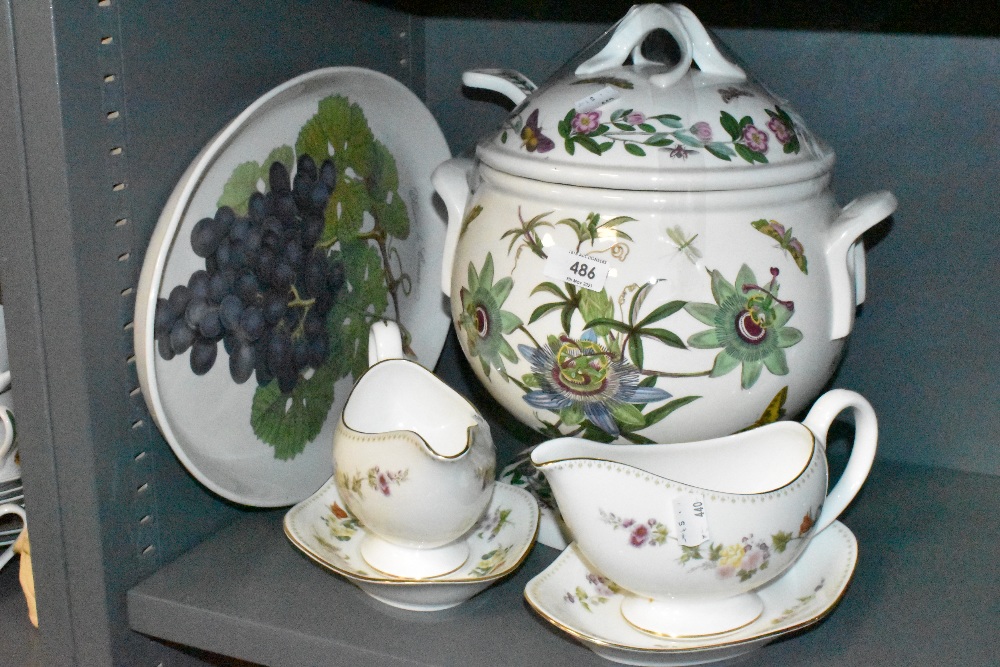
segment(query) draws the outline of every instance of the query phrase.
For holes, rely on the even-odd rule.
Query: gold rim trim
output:
[[[835,528],[846,533],[845,538],[851,545],[848,552],[849,571],[836,594],[826,606],[817,613],[802,621],[767,632],[761,632],[748,637],[742,637],[734,641],[722,641],[715,643],[692,646],[664,647],[643,647],[626,645],[600,638],[571,627],[553,617],[540,607],[530,596],[529,590],[537,578],[543,576],[548,568],[531,580],[526,587],[523,596],[530,607],[547,621],[564,632],[584,642],[607,648],[636,653],[695,653],[739,646],[781,636],[813,626],[828,616],[839,604],[845,595],[854,576],[858,555],[858,547],[856,538],[850,530],[838,521],[826,529]],[[653,637],[653,635],[643,632],[644,636]],[[562,553],[559,558],[567,557]],[[674,640],[680,642],[686,640]]]
[[[312,496],[288,511],[283,521],[283,532],[292,544],[311,560],[325,569],[351,580],[367,583],[397,586],[471,584],[493,582],[508,575],[520,567],[530,554],[537,539],[540,523],[540,514],[537,510],[537,504],[527,491],[495,480],[495,488],[502,487],[513,490],[515,495],[524,501],[530,498],[531,502],[527,504],[527,508],[535,507],[534,529],[530,537],[525,543],[518,558],[498,572],[482,577],[469,577],[450,579],[441,579],[448,574],[440,575],[436,578],[420,579],[387,576],[381,577],[357,573],[338,567],[317,553],[294,533],[290,527],[291,517],[317,502],[326,495],[329,487],[337,489],[331,480]],[[336,498],[341,499],[337,493]]]

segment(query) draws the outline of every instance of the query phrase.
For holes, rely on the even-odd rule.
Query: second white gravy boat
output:
[[[531,462],[545,474],[564,520],[583,555],[597,571],[626,591],[621,610],[626,620],[642,631],[669,637],[695,637],[726,632],[753,622],[764,610],[756,590],[788,569],[813,537],[834,521],[857,494],[869,473],[877,446],[877,420],[871,405],[857,393],[837,389],[822,395],[802,423],[780,422],[715,440],[664,445],[609,446],[576,438],[560,438],[540,444],[532,453]],[[847,468],[829,494],[825,439],[835,416],[849,408],[855,417],[855,438]]]

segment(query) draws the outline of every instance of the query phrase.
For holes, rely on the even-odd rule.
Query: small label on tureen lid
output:
[[[606,260],[598,257],[580,254],[555,246],[545,248],[548,256],[543,272],[545,276],[557,281],[571,284],[594,291],[599,291],[603,289],[609,273],[609,267]]]
[[[684,546],[697,546],[710,539],[707,517],[703,495],[698,494],[683,494],[673,499],[673,508],[677,526],[678,542]]]
[[[605,87],[576,102],[574,109],[579,113],[586,113],[595,110],[601,106],[617,99],[620,97],[620,92],[611,86],[605,86]]]

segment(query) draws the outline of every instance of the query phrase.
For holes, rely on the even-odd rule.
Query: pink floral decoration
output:
[[[587,134],[599,128],[601,111],[592,111],[584,113],[577,113],[571,122],[574,132],[581,134]]]
[[[695,137],[701,141],[706,143],[712,141],[712,129],[708,122],[700,121],[691,126],[690,130]]]
[[[768,145],[768,135],[762,130],[751,124],[744,127],[742,138],[745,145],[751,150],[761,153],[766,153]]]

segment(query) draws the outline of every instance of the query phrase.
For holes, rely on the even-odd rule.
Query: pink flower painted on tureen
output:
[[[774,134],[777,139],[782,145],[786,144],[794,138],[794,133],[782,119],[774,116],[768,123],[767,126]]]
[[[751,150],[761,153],[766,153],[768,145],[768,135],[762,130],[749,123],[743,130],[742,137],[743,143]]]
[[[580,134],[587,134],[594,131],[599,127],[601,111],[592,111],[584,113],[577,113],[572,120],[572,126],[574,131]]]
[[[695,137],[699,140],[706,143],[712,141],[712,129],[708,122],[700,121],[691,126],[690,130]]]
[[[644,113],[638,112],[632,112],[626,116],[623,120],[629,124],[636,125],[646,122],[646,117]]]

